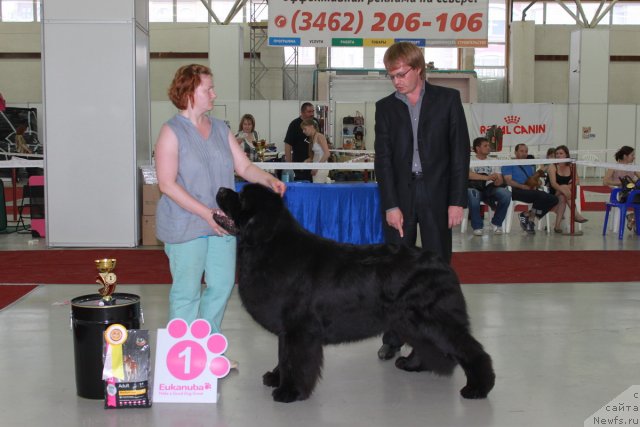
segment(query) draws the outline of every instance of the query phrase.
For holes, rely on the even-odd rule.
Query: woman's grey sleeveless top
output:
[[[217,192],[220,187],[235,189],[234,178],[233,160],[228,140],[229,129],[223,121],[210,117],[211,123],[211,131],[208,139],[204,139],[195,126],[186,118],[177,114],[166,123],[173,131],[177,137],[178,143],[178,166],[177,183],[181,186],[193,197],[210,208],[217,208],[216,197]],[[158,239],[166,243],[182,243],[203,236],[215,234],[210,225],[200,217],[182,208],[167,196],[163,194],[158,204],[156,214],[156,234]]]

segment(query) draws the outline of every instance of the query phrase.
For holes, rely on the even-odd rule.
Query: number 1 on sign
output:
[[[183,351],[178,354],[179,358],[184,358],[184,374],[186,375],[190,374],[191,370],[191,347],[187,346]]]

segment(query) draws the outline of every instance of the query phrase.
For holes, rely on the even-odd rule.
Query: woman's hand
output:
[[[263,184],[281,196],[283,196],[286,190],[286,184],[273,176],[269,174],[267,174],[268,176],[267,181]]]
[[[213,214],[215,210],[216,209],[211,209],[209,214],[205,219],[214,231],[214,233],[218,236],[222,236],[230,234],[213,219]]]

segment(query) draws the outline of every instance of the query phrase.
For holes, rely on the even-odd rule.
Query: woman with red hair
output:
[[[235,275],[236,239],[213,220],[213,213],[218,209],[216,195],[220,187],[234,188],[234,171],[247,181],[261,184],[281,194],[285,191],[285,184],[251,163],[224,122],[207,114],[213,107],[216,97],[211,69],[202,65],[192,64],[178,68],[168,92],[170,100],[180,111],[162,126],[155,148],[156,168],[159,188],[162,193],[156,212],[156,231],[158,239],[164,242],[173,281],[169,296],[169,319],[182,318],[189,323],[198,318],[203,318],[211,324],[213,332],[219,332],[226,303],[233,287]],[[203,273],[207,287],[202,290]]]

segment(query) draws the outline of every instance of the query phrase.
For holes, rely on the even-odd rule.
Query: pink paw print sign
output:
[[[157,338],[153,402],[213,403],[217,402],[217,380],[227,375],[230,370],[230,361],[222,354],[227,350],[228,342],[222,334],[216,333],[211,334],[211,326],[205,319],[197,319],[189,325],[184,319],[174,319],[169,322],[166,329],[159,329]]]

